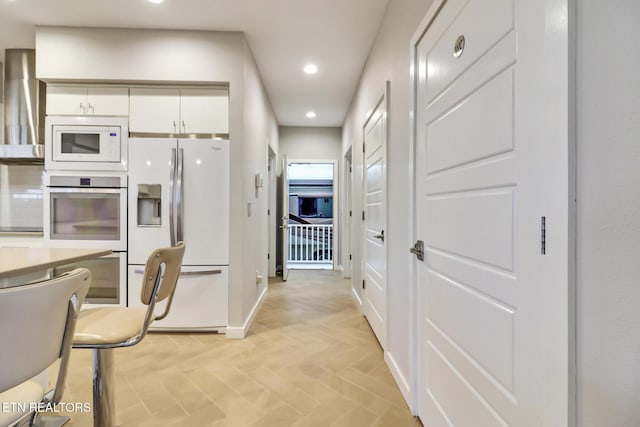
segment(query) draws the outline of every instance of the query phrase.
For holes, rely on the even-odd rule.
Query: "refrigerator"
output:
[[[129,227],[128,305],[132,307],[143,307],[140,298],[144,266],[149,255],[155,248],[170,246],[183,239],[186,246],[182,267],[170,312],[166,318],[152,323],[152,329],[159,330],[198,331],[212,330],[224,332],[228,324],[229,214],[229,140],[156,138],[130,138],[129,143]],[[156,307],[155,313],[163,313],[163,304]]]

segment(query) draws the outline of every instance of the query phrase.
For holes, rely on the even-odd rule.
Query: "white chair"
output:
[[[0,427],[19,425],[38,425],[38,414],[33,405],[58,403],[62,396],[76,319],[81,305],[86,295],[90,282],[90,272],[86,269],[75,269],[56,278],[32,284],[0,289]],[[60,365],[54,390],[47,390],[32,378],[48,369],[59,358]],[[58,422],[48,419],[47,425],[63,425],[69,418],[60,417]]]
[[[115,423],[115,409],[113,367],[113,349],[133,346],[140,342],[145,336],[151,323],[166,317],[170,309],[181,267],[185,246],[184,242],[180,242],[174,247],[160,248],[153,251],[148,258],[145,267],[141,292],[141,301],[148,309],[124,307],[101,307],[84,310],[79,317],[73,340],[73,348],[84,348],[93,350],[93,413],[94,427],[113,427]],[[167,302],[162,315],[155,315],[154,310],[156,303],[167,300]]]

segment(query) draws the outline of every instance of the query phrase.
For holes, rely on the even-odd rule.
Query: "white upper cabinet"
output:
[[[181,89],[180,99],[181,119],[181,133],[220,134],[228,134],[229,112],[228,103],[228,91],[224,89]]]
[[[130,132],[147,133],[213,134],[228,134],[229,112],[228,91],[224,89],[202,88],[183,89],[161,88],[131,88],[130,105]]]
[[[128,87],[96,86],[54,85],[49,84],[47,87],[47,94],[46,111],[47,115],[100,115],[127,116],[129,113],[129,91]]]
[[[135,133],[178,133],[178,128],[180,117],[180,93],[179,89],[162,88],[130,88],[130,110],[129,131]]]

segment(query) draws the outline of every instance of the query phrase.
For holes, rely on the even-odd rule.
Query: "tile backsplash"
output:
[[[0,165],[0,231],[42,231],[43,225],[43,165]]]

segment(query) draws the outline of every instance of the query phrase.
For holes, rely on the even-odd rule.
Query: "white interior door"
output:
[[[282,273],[283,281],[286,281],[288,277],[288,258],[289,238],[288,234],[289,230],[288,224],[289,214],[289,191],[288,168],[288,159],[285,153],[283,157],[281,177],[282,177],[281,187],[282,197],[282,215],[280,220],[281,222],[280,227],[282,235]]]
[[[386,227],[386,169],[387,109],[386,105],[388,97],[386,92],[371,114],[364,126],[364,196],[365,200],[364,231],[364,270],[363,297],[364,313],[382,347],[386,349],[387,309],[387,292],[385,231]]]
[[[495,0],[490,7],[483,0],[437,0],[425,21],[426,32],[416,42],[415,72],[417,76],[416,109],[416,238],[425,242],[425,260],[416,262],[418,307],[418,386],[419,416],[425,426],[568,426],[568,260],[567,63],[566,1]]]

